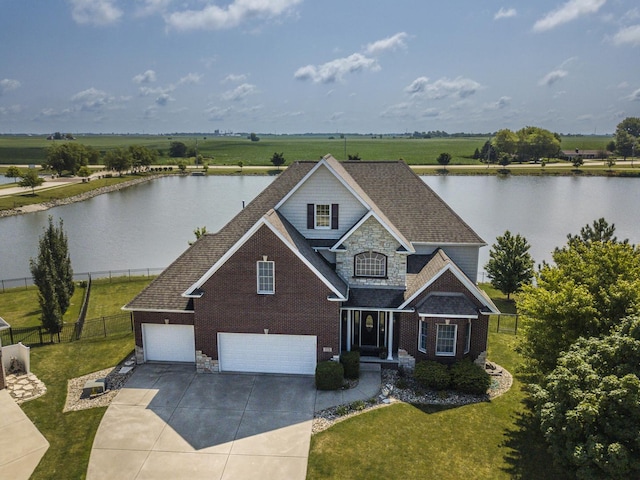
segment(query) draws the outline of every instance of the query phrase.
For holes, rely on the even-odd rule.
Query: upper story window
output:
[[[338,229],[339,225],[339,204],[307,204],[307,229]]]
[[[386,277],[386,262],[387,258],[385,255],[375,252],[368,251],[370,252],[364,252],[356,255],[354,259],[354,275],[357,277]]]
[[[331,224],[331,208],[329,204],[316,204],[315,207],[315,228],[330,228]]]
[[[275,262],[263,260],[257,262],[257,294],[275,294]]]

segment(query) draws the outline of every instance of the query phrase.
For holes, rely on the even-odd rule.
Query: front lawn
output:
[[[459,479],[566,478],[554,470],[546,453],[541,435],[533,428],[525,405],[526,395],[519,380],[514,377],[514,384],[508,392],[492,401],[460,407],[418,407],[407,404],[397,404],[372,411],[341,422],[327,430],[312,437],[310,450],[307,480],[332,478],[367,479],[375,478],[396,479],[434,478],[455,480]],[[517,338],[512,334],[496,332],[495,318],[490,328],[489,359],[516,375],[521,357],[513,350]]]

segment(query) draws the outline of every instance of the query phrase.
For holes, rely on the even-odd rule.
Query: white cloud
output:
[[[222,94],[222,99],[228,101],[239,101],[244,99],[249,95],[257,93],[257,86],[247,83],[243,83],[232,90],[227,91]]]
[[[509,8],[509,9],[503,7],[499,9],[499,10],[494,16],[494,20],[499,20],[499,19],[515,17],[517,15],[517,11],[513,8]]]
[[[632,101],[640,101],[640,88],[638,88],[638,89],[631,93],[627,98]]]
[[[299,68],[294,74],[294,78],[301,80],[311,80],[315,83],[331,83],[337,81],[341,81],[346,74],[358,72],[366,70],[375,71],[379,70],[380,68],[376,60],[357,53],[355,53],[347,57],[339,58],[318,66],[313,65],[309,65]]]
[[[144,73],[136,75],[132,78],[132,81],[137,84],[145,84],[152,83],[156,81],[156,72],[153,70],[148,70],[144,72]]]
[[[0,107],[0,115],[13,115],[18,114],[24,111],[24,107],[21,105],[17,104],[6,107]]]
[[[400,49],[405,49],[406,45],[405,40],[408,35],[404,32],[399,32],[392,36],[374,42],[367,45],[365,53],[369,55],[377,55],[384,52],[389,50],[394,51]]]
[[[4,94],[4,93],[18,89],[21,85],[20,81],[13,79],[6,78],[1,80],[0,81],[0,95]]]
[[[215,106],[206,110],[207,118],[212,121],[220,120],[224,120],[228,116],[232,109],[228,107],[227,108],[215,107]]]
[[[223,79],[221,83],[231,83],[244,82],[247,78],[247,76],[243,74],[229,74]]]
[[[114,98],[110,96],[105,92],[92,87],[76,94],[71,97],[71,101],[75,104],[77,104],[79,109],[83,111],[97,111],[102,110],[105,106],[114,101]]]
[[[150,96],[163,94],[168,93],[174,90],[173,86],[165,87],[148,87],[144,86],[139,88],[140,96]]]
[[[135,15],[141,17],[148,16],[165,12],[172,0],[137,0],[137,3],[143,3],[137,9]]]
[[[112,24],[119,20],[123,13],[115,4],[115,0],[70,0],[72,7],[72,17],[77,23],[101,26]]]
[[[487,105],[486,108],[489,110],[501,110],[511,105],[511,97],[506,96],[502,96],[496,101]]]
[[[156,105],[161,106],[165,106],[171,101],[176,100],[167,93],[163,93],[156,98],[155,103]]]
[[[188,73],[187,75],[183,77],[178,80],[178,85],[191,84],[195,84],[200,83],[201,79],[202,79],[202,75],[195,73]]]
[[[477,82],[471,79],[462,77],[458,77],[454,79],[442,78],[430,84],[428,77],[419,77],[403,90],[407,93],[416,96],[425,96],[432,99],[440,99],[449,97],[462,98],[466,98],[476,93],[482,86]]]
[[[250,19],[270,19],[287,13],[303,0],[235,0],[224,8],[216,5],[207,5],[200,10],[186,10],[179,12],[175,12],[165,16],[165,21],[170,28],[183,31],[194,30],[218,30],[232,28]]]
[[[543,78],[539,80],[538,85],[543,86],[551,86],[559,80],[567,76],[568,75],[568,71],[561,69],[557,69],[546,74]]]
[[[629,44],[633,46],[640,46],[640,24],[634,25],[625,27],[621,29],[613,36],[612,41],[614,45],[618,46],[626,44]]]
[[[551,11],[533,25],[533,31],[540,32],[549,30],[574,20],[582,16],[595,13],[606,3],[606,0],[570,0],[555,10]]]

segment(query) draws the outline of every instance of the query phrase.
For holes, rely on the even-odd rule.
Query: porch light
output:
[[[169,324],[170,320],[167,318],[164,319],[164,324],[167,325]]]
[[[267,328],[264,329],[264,333],[266,336],[269,332],[269,329]]]

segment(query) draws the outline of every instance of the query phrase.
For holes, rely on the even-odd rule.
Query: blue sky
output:
[[[640,115],[640,7],[636,0],[538,0],[534,2],[459,0],[438,3],[419,0],[65,0],[0,0],[0,133],[100,132],[135,133],[204,132],[215,131],[282,133],[326,132],[389,133],[437,130],[451,132],[485,132],[534,125],[562,133],[611,133],[624,117]]]

